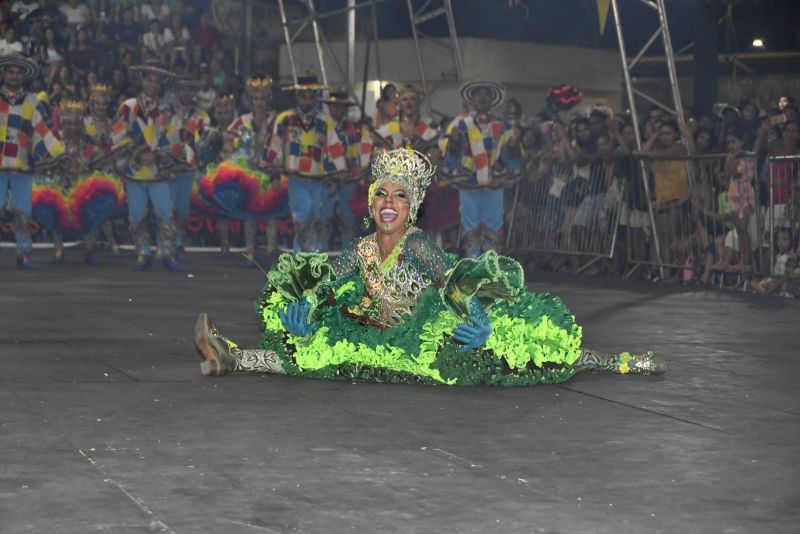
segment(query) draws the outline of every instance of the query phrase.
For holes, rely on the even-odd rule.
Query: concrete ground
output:
[[[585,345],[602,350],[655,350],[669,358],[670,369],[664,377],[584,375],[562,385],[512,389],[425,387],[303,380],[279,376],[201,377],[191,335],[196,313],[206,309],[222,331],[244,344],[256,343],[259,331],[252,304],[265,279],[259,271],[243,269],[241,259],[195,253],[185,273],[131,271],[132,258],[103,258],[104,265],[90,268],[78,262],[79,251],[68,251],[70,263],[60,268],[45,263],[46,252],[36,252],[37,272],[18,272],[9,250],[0,252],[0,448],[0,531],[4,533],[173,532],[177,533],[350,532],[631,532],[797,532],[800,515],[800,373],[797,362],[800,309],[797,301],[598,278],[532,273],[530,288],[560,294],[584,326]]]

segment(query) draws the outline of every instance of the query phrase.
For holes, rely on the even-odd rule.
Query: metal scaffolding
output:
[[[638,129],[638,116],[635,100],[636,96],[660,108],[674,116],[683,130],[684,120],[684,113],[678,83],[673,50],[667,20],[665,0],[637,0],[641,3],[652,9],[655,16],[653,21],[655,28],[654,32],[641,49],[629,60],[624,41],[624,30],[621,18],[620,0],[611,0],[622,62],[624,81],[632,117],[637,132],[637,140],[640,140]],[[664,49],[663,56],[670,83],[671,93],[671,102],[662,102],[636,87],[636,80],[632,72],[659,37],[661,37]],[[647,22],[637,18],[636,24],[647,24]]]
[[[417,59],[417,64],[423,91],[426,96],[426,103],[429,114],[433,113],[430,95],[442,84],[448,80],[456,80],[459,86],[463,83],[463,67],[456,29],[455,25],[451,0],[442,0],[438,2],[427,0],[419,7],[415,9],[413,0],[407,0],[410,21]],[[453,67],[445,75],[436,86],[428,86],[429,79],[425,71],[422,48],[423,42],[428,42],[436,46],[442,47],[449,52],[453,61]],[[447,23],[449,45],[426,34],[422,28],[426,23],[441,16],[445,16]]]
[[[363,8],[369,8],[371,35],[366,44],[364,71],[364,82],[366,82],[372,46],[375,50],[375,61],[378,78],[381,79],[380,55],[376,10],[376,5],[389,0],[348,0],[348,7],[322,12],[317,10],[313,0],[299,0],[307,12],[303,18],[288,20],[284,0],[278,1],[288,58],[293,80],[296,84],[298,74],[293,47],[298,38],[310,25],[313,31],[320,74],[324,84],[328,85],[328,72],[325,60],[325,51],[331,57],[339,74],[345,81],[349,93],[363,108],[364,90],[360,96],[354,91],[355,79],[355,27],[357,11]],[[421,3],[407,0],[410,21],[416,53],[417,65],[424,93],[430,95],[447,80],[454,80],[461,84],[463,80],[463,67],[454,20],[451,0],[425,0]],[[319,24],[319,20],[338,15],[347,15],[347,57],[344,63],[340,61],[327,40]],[[452,58],[453,66],[434,86],[430,84],[431,78],[426,73],[424,63],[422,46],[427,42],[446,49]],[[431,38],[423,29],[427,22],[442,16],[446,18],[448,33],[448,40]],[[426,99],[429,113],[433,112],[430,98]]]
[[[380,60],[378,28],[377,29],[376,5],[387,0],[368,0],[361,2],[354,0],[348,0],[347,7],[323,12],[318,11],[313,0],[300,0],[307,13],[301,18],[289,20],[286,13],[284,0],[278,0],[286,48],[293,81],[296,84],[298,75],[293,46],[299,37],[310,25],[313,31],[314,41],[317,53],[318,65],[322,83],[328,85],[328,72],[325,60],[325,51],[332,58],[337,71],[343,80],[351,97],[363,107],[363,93],[359,95],[354,91],[355,69],[355,50],[356,40],[355,35],[356,13],[359,9],[366,8],[370,9],[371,27],[371,34],[367,44],[364,71],[366,76],[370,58],[370,49],[373,45],[376,50],[376,66],[380,77]],[[320,26],[319,21],[326,18],[346,14],[347,26],[347,57],[344,66],[335,53]]]

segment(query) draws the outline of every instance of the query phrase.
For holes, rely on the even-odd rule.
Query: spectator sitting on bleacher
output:
[[[12,27],[8,27],[5,32],[4,39],[0,40],[0,55],[7,55],[15,53],[23,53],[23,44],[17,37],[16,30]]]
[[[161,23],[158,19],[154,19],[149,22],[149,31],[142,36],[142,43],[147,54],[164,62],[165,48],[165,35]]]
[[[125,11],[131,10],[132,22],[138,23],[141,21],[140,12],[136,4],[136,0],[118,0],[113,3],[113,8],[112,23],[117,24],[122,23],[125,19]]]
[[[36,0],[18,0],[12,3],[11,10],[10,10],[12,15],[17,15],[20,21],[25,21],[25,20],[29,14],[39,7],[39,2]]]
[[[71,26],[83,26],[89,24],[92,19],[92,13],[87,5],[79,0],[68,0],[67,2],[60,6],[60,10],[66,19],[67,23]]]
[[[87,71],[91,68],[95,53],[95,45],[87,28],[82,27],[77,29],[70,29],[69,43],[65,55],[67,61],[80,70]]]
[[[211,24],[209,13],[205,12],[200,15],[200,20],[199,24],[191,29],[190,34],[197,48],[195,62],[205,61],[209,61],[213,50],[219,38],[218,30]]]
[[[170,59],[169,63],[172,68],[178,59],[182,59],[184,64],[188,65],[193,61],[191,44],[191,37],[188,28],[183,24],[181,14],[176,12],[171,15],[169,26],[165,27],[163,32],[165,45],[168,49]],[[199,63],[199,61],[194,62]]]
[[[166,23],[169,19],[170,14],[170,10],[169,6],[165,5],[162,0],[150,0],[150,3],[143,2],[141,9],[141,18],[145,23],[157,20],[162,23]]]
[[[135,21],[133,8],[127,8],[122,11],[121,21],[113,26],[112,33],[120,44],[132,47],[137,47],[142,33],[140,25]]]

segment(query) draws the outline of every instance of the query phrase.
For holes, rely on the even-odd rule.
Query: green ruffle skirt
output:
[[[313,320],[319,322],[319,329],[305,338],[286,333],[277,314],[293,301],[290,295],[267,284],[255,306],[264,328],[260,347],[278,352],[287,375],[312,378],[400,383],[463,385],[482,384],[516,386],[564,382],[576,373],[572,366],[580,356],[581,328],[559,298],[548,294],[536,294],[521,288],[512,298],[497,301],[486,308],[493,330],[483,349],[460,352],[461,345],[452,339],[452,331],[464,321],[440,291],[430,288],[424,292],[412,315],[403,324],[382,330],[368,326],[341,313],[341,306],[355,306],[360,302],[364,289],[361,278],[356,276],[334,287],[328,286],[325,294],[314,307]]]

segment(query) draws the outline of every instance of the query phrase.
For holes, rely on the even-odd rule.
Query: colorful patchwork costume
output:
[[[47,122],[49,115],[44,105],[34,94],[28,93],[22,88],[13,93],[4,85],[0,90],[0,210],[5,208],[10,187],[15,219],[17,265],[21,268],[32,268],[31,254],[32,244],[30,229],[32,209],[32,181],[31,174],[35,165],[48,159],[60,156],[64,151],[63,145],[50,129]],[[0,57],[0,70],[12,68],[21,69],[24,82],[30,81],[39,74],[39,65],[24,56],[10,55]]]
[[[315,251],[328,250],[331,233],[331,220],[334,214],[335,198],[329,185],[324,180],[328,174],[347,170],[344,148],[337,134],[331,117],[315,107],[305,113],[298,107],[280,113],[276,118],[266,158],[267,165],[282,166],[288,175],[288,185],[289,205],[294,222],[295,234],[294,249],[298,251]],[[313,76],[298,78],[298,83],[284,88],[298,93],[309,92],[315,93],[323,88]]]
[[[208,114],[194,105],[192,96],[192,103],[184,104],[179,101],[174,107],[171,119],[178,132],[178,137],[185,148],[179,159],[182,168],[176,172],[169,184],[174,211],[175,227],[175,247],[179,256],[183,255],[186,242],[186,229],[190,211],[192,190],[200,174],[199,163],[199,147],[208,134],[210,119]],[[176,91],[196,92],[202,88],[203,84],[190,77],[182,76],[177,78],[174,86]]]
[[[436,151],[440,132],[433,124],[430,118],[420,116],[420,106],[426,95],[418,88],[411,85],[406,85],[398,91],[398,97],[401,103],[401,110],[399,116],[383,125],[377,130],[377,134],[393,148],[410,146],[433,157]],[[426,194],[426,205],[432,208],[425,211],[420,220],[420,227],[434,235],[458,224],[459,202],[458,191],[453,188],[432,183]],[[413,110],[407,108],[406,103],[412,101]],[[375,145],[380,150],[381,144]]]
[[[453,174],[465,172],[469,175],[468,181],[458,188],[465,253],[471,257],[476,257],[486,250],[498,250],[503,226],[503,189],[495,186],[493,174],[500,167],[517,169],[521,167],[521,157],[510,157],[505,149],[509,142],[510,132],[502,119],[493,116],[488,112],[472,112],[458,117],[452,121],[440,143],[440,149],[447,161],[448,170]],[[494,82],[476,81],[464,84],[461,89],[462,98],[467,106],[472,104],[474,94],[479,91],[488,91],[491,99],[490,107],[500,106],[505,96],[505,87]]]
[[[152,203],[157,221],[158,246],[163,252],[164,266],[171,270],[180,270],[174,251],[174,228],[169,181],[175,178],[171,169],[185,158],[186,146],[181,143],[179,126],[172,120],[172,108],[160,102],[156,96],[147,97],[143,92],[138,97],[125,100],[118,110],[112,134],[112,149],[121,153],[127,151],[124,165],[117,168],[125,179],[131,230],[137,253],[136,270],[146,270],[152,267],[152,258],[147,221],[148,203]],[[169,83],[174,79],[174,75],[155,62],[130,68],[140,78],[152,75],[157,76],[162,84]],[[150,154],[155,160],[150,163],[142,163],[140,158]]]
[[[342,247],[354,239],[358,228],[358,217],[351,207],[353,194],[358,184],[369,167],[373,149],[372,138],[366,125],[362,125],[346,116],[346,109],[357,104],[349,98],[346,91],[332,91],[328,98],[320,100],[330,106],[340,106],[343,113],[342,119],[335,121],[335,130],[344,148],[345,158],[350,175],[336,184],[335,197],[335,211],[338,221]]]
[[[95,263],[94,245],[100,230],[120,208],[124,200],[124,188],[122,183],[115,175],[101,171],[103,149],[90,143],[84,133],[85,104],[80,101],[64,99],[60,104],[61,116],[61,133],[66,152],[57,165],[50,168],[47,172],[49,180],[33,185],[33,217],[53,234],[54,244],[54,263],[64,264],[63,236],[83,237],[86,249],[86,262]]]
[[[249,266],[254,266],[257,229],[258,221],[266,220],[267,252],[271,254],[276,251],[278,243],[277,218],[288,216],[288,185],[279,173],[264,172],[266,153],[276,114],[270,110],[272,79],[264,75],[257,75],[247,79],[247,90],[252,104],[257,98],[259,109],[239,116],[227,128],[226,159],[218,166],[208,169],[207,174],[210,178],[214,199],[226,217],[244,220],[245,250]]]

